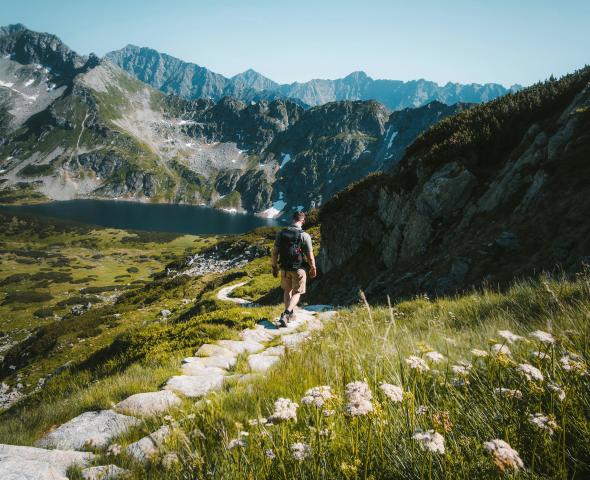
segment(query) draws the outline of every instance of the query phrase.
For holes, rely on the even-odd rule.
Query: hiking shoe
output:
[[[287,327],[288,316],[288,312],[286,311],[284,311],[281,315],[278,322],[279,327]]]
[[[294,309],[293,311],[287,312],[287,320],[286,318],[287,323],[289,323],[295,320],[295,314]]]

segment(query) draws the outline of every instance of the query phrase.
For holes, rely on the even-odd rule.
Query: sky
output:
[[[37,0],[0,0],[0,25],[20,22],[33,30],[50,32],[61,38],[69,47],[82,54],[94,53],[101,55],[129,44],[148,47],[200,65],[226,76],[231,76],[251,68],[280,83],[309,80],[313,78],[340,78],[361,69],[372,77],[407,81],[422,78],[439,82],[522,84],[527,85],[554,75],[560,76],[590,63],[590,0],[449,0],[445,1],[423,0],[418,2],[391,0],[210,0],[60,0],[53,2]]]

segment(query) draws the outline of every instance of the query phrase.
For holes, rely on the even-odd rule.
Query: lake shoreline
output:
[[[0,211],[17,214],[27,214],[91,225],[129,230],[157,231],[201,235],[240,234],[265,226],[280,226],[280,220],[262,217],[254,214],[233,212],[203,205],[135,201],[126,199],[84,199],[60,200],[23,204],[0,204]]]

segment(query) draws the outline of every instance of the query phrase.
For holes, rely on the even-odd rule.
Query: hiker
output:
[[[306,279],[307,275],[306,268],[309,264],[309,273],[311,278],[315,278],[317,274],[311,239],[310,235],[302,230],[305,219],[305,212],[298,211],[293,214],[293,224],[277,233],[272,254],[272,267],[274,278],[278,277],[280,264],[281,276],[281,286],[284,292],[284,303],[285,309],[279,320],[279,326],[286,327],[288,322],[294,319],[294,310],[298,303],[302,294],[306,293]]]

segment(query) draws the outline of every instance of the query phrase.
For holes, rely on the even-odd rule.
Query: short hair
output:
[[[305,219],[305,213],[302,211],[297,211],[293,213],[293,219],[296,223]]]

